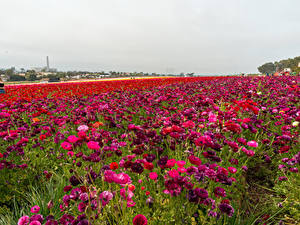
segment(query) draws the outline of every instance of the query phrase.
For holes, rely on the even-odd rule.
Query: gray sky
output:
[[[257,72],[257,67],[266,62],[283,59],[300,55],[300,0],[0,0],[0,68],[5,68],[13,66],[28,68],[36,66],[45,66],[47,54],[50,59],[50,66],[63,70],[88,70],[95,71],[104,70],[158,72],[195,72],[201,74],[226,74],[242,72]]]

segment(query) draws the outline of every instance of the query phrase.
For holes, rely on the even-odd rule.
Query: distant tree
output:
[[[14,75],[10,75],[8,81],[25,81],[26,80],[24,76],[19,76],[21,75],[12,74]]]
[[[275,67],[274,63],[270,62],[268,63],[266,63],[259,67],[258,66],[258,71],[261,73],[265,74],[266,73],[274,73],[276,68]]]
[[[37,80],[37,75],[35,71],[33,70],[28,70],[25,75],[26,80],[30,81],[34,81]]]
[[[266,63],[258,68],[259,72],[264,73],[271,73],[277,71],[281,71],[285,68],[289,68],[294,72],[300,72],[300,67],[299,69],[298,65],[300,61],[300,56],[298,56],[294,58],[284,59],[277,62],[277,61],[273,63],[272,62],[268,63]]]
[[[12,77],[10,76],[14,75],[14,70],[12,69],[6,69],[5,71],[5,75],[9,77]]]

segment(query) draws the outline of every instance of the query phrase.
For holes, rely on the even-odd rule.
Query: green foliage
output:
[[[299,73],[300,71],[300,67],[299,69],[298,65],[300,62],[300,56],[298,56],[294,58],[285,59],[277,62],[276,60],[273,64],[272,62],[266,63],[259,67],[258,66],[258,71],[262,73],[272,73],[276,71],[281,71],[285,68],[290,68],[292,71],[293,72]]]
[[[261,73],[274,73],[276,68],[275,67],[274,63],[270,62],[268,63],[266,63],[259,67],[258,66],[258,71]]]
[[[25,81],[26,80],[24,76],[21,76],[19,75],[14,74],[9,76],[9,81]]]

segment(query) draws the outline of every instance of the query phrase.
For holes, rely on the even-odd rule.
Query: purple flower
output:
[[[234,210],[232,206],[228,204],[224,203],[221,203],[218,207],[221,212],[226,214],[230,217],[232,217],[234,212]]]

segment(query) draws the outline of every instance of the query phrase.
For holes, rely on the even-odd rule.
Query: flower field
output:
[[[300,224],[299,127],[300,116],[299,99],[299,77],[282,77],[217,77],[165,78],[96,82],[55,84],[20,85],[5,87],[6,93],[0,96],[0,224],[37,225],[77,225],[100,224],[108,225],[181,224]]]

